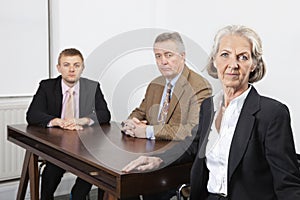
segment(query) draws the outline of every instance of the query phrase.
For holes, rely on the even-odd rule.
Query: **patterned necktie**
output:
[[[164,125],[166,120],[169,107],[171,96],[172,83],[171,85],[170,81],[167,85],[167,90],[165,98],[163,104],[158,120],[159,123],[163,125]]]
[[[73,88],[71,88],[67,91],[69,95],[68,94],[68,98],[65,106],[65,112],[64,119],[73,119],[74,117],[74,93]]]

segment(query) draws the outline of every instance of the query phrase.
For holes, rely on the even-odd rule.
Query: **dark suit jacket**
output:
[[[62,97],[63,99],[61,84],[61,76],[56,77],[58,78],[43,80],[41,81],[38,89],[28,109],[26,118],[28,123],[34,125],[39,125],[45,127],[52,119],[61,117],[62,105]],[[92,119],[95,123],[105,123],[109,122],[111,117],[110,112],[108,109],[107,104],[101,91],[99,83],[85,78],[80,78],[79,105],[79,117],[88,117]]]
[[[283,104],[275,100],[265,97],[259,95],[253,86],[246,98],[237,123],[230,149],[228,165],[228,199],[233,200],[296,200],[300,199],[300,176],[290,122],[290,116],[288,108]],[[199,124],[193,130],[192,137],[188,137],[173,148],[158,156],[164,161],[164,166],[171,164],[194,161],[191,173],[191,200],[206,200],[208,193],[207,189],[208,177],[209,172],[206,166],[205,150],[208,137],[214,117],[213,97],[210,97],[201,104],[199,119]]]
[[[185,66],[180,77],[179,77],[173,90],[166,122],[163,126],[158,124],[158,115],[162,96],[166,81],[164,77],[161,76],[155,79],[149,84],[144,98],[140,106],[133,111],[128,118],[136,117],[140,120],[147,120],[148,124],[154,126],[154,134],[157,139],[178,140],[182,140],[187,136],[191,135],[191,129],[197,124],[200,106],[203,100],[211,95],[211,87],[207,80],[187,67]]]
[[[293,137],[290,122],[290,115],[287,107],[283,104],[275,100],[265,97],[259,95],[253,86],[244,103],[234,134],[230,150],[228,169],[228,196],[230,200],[293,200],[300,199],[300,175],[295,150]],[[205,162],[205,147],[207,143],[207,138],[211,125],[214,113],[212,98],[209,98],[202,103],[199,124],[197,134],[199,137],[199,145],[191,173],[191,200],[205,200],[207,195],[208,170]],[[195,149],[191,148],[184,156],[192,156]]]

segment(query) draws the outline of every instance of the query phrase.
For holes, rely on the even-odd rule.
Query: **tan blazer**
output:
[[[158,117],[162,95],[167,80],[162,76],[156,78],[149,84],[144,98],[140,106],[133,111],[128,118],[136,117],[140,120],[147,120],[148,124],[153,126],[156,139],[175,140],[183,140],[186,136],[190,136],[192,128],[198,123],[199,117],[200,105],[204,99],[211,96],[212,90],[208,81],[198,74],[191,70],[186,66],[185,66],[180,77],[177,81],[173,90],[168,113],[165,125],[158,125]]]

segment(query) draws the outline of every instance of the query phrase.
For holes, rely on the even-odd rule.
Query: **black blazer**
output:
[[[43,80],[41,81],[38,89],[30,105],[26,114],[26,119],[29,124],[35,125],[39,125],[45,127],[52,119],[61,117],[62,105],[62,97],[63,99],[61,84],[61,76],[56,77],[58,78]],[[105,123],[109,122],[111,117],[110,112],[108,109],[107,104],[101,91],[99,83],[85,78],[80,78],[79,105],[79,117],[88,117],[92,119],[95,123]]]
[[[229,155],[228,172],[228,196],[230,200],[296,200],[300,199],[300,176],[290,122],[290,116],[288,108],[283,104],[275,100],[265,97],[259,95],[253,86],[245,100],[245,101],[239,117],[232,141]],[[159,155],[165,162],[164,166],[171,163],[175,160],[175,156],[177,156],[175,163],[180,162],[194,161],[191,173],[191,200],[206,200],[208,193],[207,189],[208,175],[208,170],[206,166],[205,150],[208,136],[210,132],[210,128],[214,118],[213,97],[210,97],[201,104],[200,114],[198,127],[195,127],[193,135],[163,154]]]

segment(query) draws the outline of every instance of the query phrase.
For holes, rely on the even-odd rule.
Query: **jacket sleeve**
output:
[[[269,164],[273,177],[274,189],[278,199],[285,200],[289,200],[300,199],[300,174],[297,161],[292,131],[290,124],[290,116],[288,108],[284,104],[279,104],[275,110],[273,110],[272,119],[268,127],[265,140],[265,153],[267,161]]]
[[[98,82],[95,95],[95,103],[96,113],[99,124],[106,123],[108,123],[110,121],[111,117],[111,115],[107,105],[107,103],[102,92],[100,88],[100,84]]]
[[[38,125],[43,127],[47,127],[48,123],[53,119],[57,117],[59,117],[60,113],[57,113],[55,109],[50,111],[49,104],[50,100],[47,96],[47,90],[49,90],[46,85],[46,81],[41,81],[39,85],[39,87],[36,93],[33,97],[31,104],[30,104],[26,114],[26,119],[29,125]],[[59,111],[62,108],[58,108]],[[54,103],[52,102],[50,102],[50,103]]]
[[[146,92],[144,98],[139,106],[140,107],[135,108],[131,113],[128,118],[129,119],[133,118],[134,117],[140,120],[146,120],[147,118],[146,114],[147,110],[147,106],[149,103],[149,99],[151,95],[150,92],[151,82],[150,85],[147,87]]]

